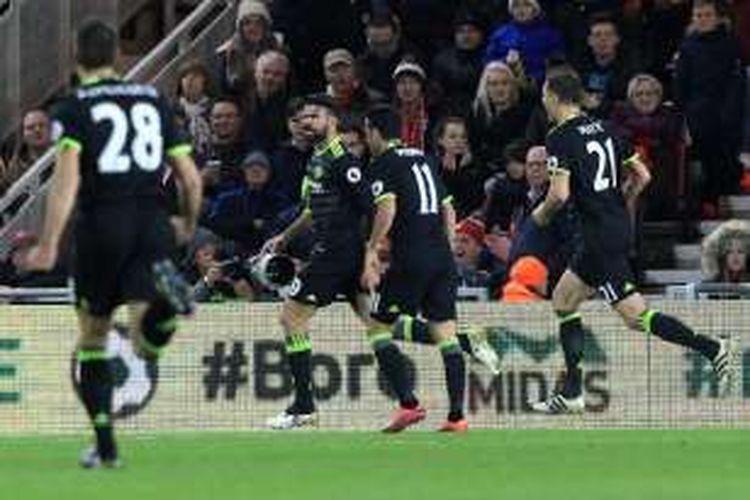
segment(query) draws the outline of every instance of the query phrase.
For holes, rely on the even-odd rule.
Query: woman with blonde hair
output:
[[[524,76],[504,62],[494,61],[486,65],[480,79],[476,95],[472,107],[470,122],[471,136],[474,140],[473,148],[481,162],[492,172],[500,170],[504,167],[502,158],[505,147],[513,141],[523,137],[525,129],[533,108],[533,87],[528,86]]]

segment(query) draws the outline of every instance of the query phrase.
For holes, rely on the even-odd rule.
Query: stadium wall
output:
[[[660,309],[673,313],[701,331],[712,335],[731,334],[739,346],[737,385],[728,399],[718,399],[709,364],[697,356],[639,333],[627,331],[616,316],[600,304],[586,304],[583,317],[591,333],[587,336],[585,376],[588,409],[583,416],[548,417],[529,414],[525,400],[547,396],[559,379],[563,359],[557,342],[556,321],[547,304],[512,306],[489,303],[467,303],[460,305],[461,324],[485,327],[502,358],[503,373],[495,378],[481,367],[472,365],[467,374],[467,406],[472,426],[486,428],[538,428],[747,427],[750,420],[750,329],[747,303],[740,301],[719,302],[675,302],[656,304]],[[283,409],[291,396],[291,379],[284,365],[277,304],[227,304],[203,306],[192,320],[183,322],[179,334],[164,356],[157,374],[133,355],[128,342],[122,340],[123,327],[110,333],[110,345],[120,385],[115,394],[115,408],[122,416],[119,426],[133,431],[187,429],[262,429],[266,419]],[[71,388],[77,372],[72,356],[76,334],[76,319],[70,306],[3,306],[0,310],[0,434],[74,433],[86,429],[84,414]],[[322,429],[373,429],[383,424],[395,405],[384,388],[360,325],[345,304],[337,304],[315,317],[313,329],[315,380]],[[434,426],[444,417],[446,402],[441,358],[434,348],[409,345],[404,347],[416,377],[417,391],[429,413],[427,427]]]

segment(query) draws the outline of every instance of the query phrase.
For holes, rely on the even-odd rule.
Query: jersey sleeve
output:
[[[448,190],[436,166],[435,165],[434,161],[430,161],[429,164],[436,187],[438,199],[442,207],[443,205],[453,204],[454,198],[452,194]]]
[[[387,162],[382,160],[375,160],[371,165],[370,184],[371,192],[374,204],[378,204],[387,199],[395,199],[398,189],[398,179],[395,178],[393,170]]]
[[[563,135],[553,130],[546,138],[547,164],[547,169],[550,175],[554,175],[563,172],[572,173],[575,166],[575,158],[571,153]]]
[[[69,97],[61,102],[57,108],[53,118],[52,127],[53,140],[55,141],[58,148],[65,149],[70,148],[78,151],[82,151],[84,144],[84,132],[83,128],[84,120],[82,119],[79,101],[73,97]]]
[[[192,146],[190,141],[185,135],[179,126],[172,108],[164,98],[160,96],[159,101],[160,113],[162,118],[162,122],[164,143],[164,149],[168,158],[175,158],[190,155],[192,152]]]

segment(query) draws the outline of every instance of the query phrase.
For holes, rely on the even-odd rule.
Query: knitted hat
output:
[[[477,244],[481,245],[484,243],[485,231],[485,224],[480,220],[475,218],[469,217],[459,222],[456,227],[456,233],[467,236],[473,239]]]
[[[267,169],[271,169],[271,164],[266,154],[261,151],[256,150],[250,153],[243,159],[242,164],[242,168],[248,168],[254,166],[261,166]]]
[[[337,64],[345,64],[353,66],[355,62],[354,58],[350,51],[344,48],[337,48],[328,51],[324,57],[323,65],[326,70],[333,66]]]
[[[396,67],[394,71],[392,76],[393,80],[397,80],[401,76],[409,74],[416,76],[422,80],[426,80],[426,74],[424,70],[420,65],[415,62],[407,61],[401,61]]]
[[[269,10],[263,2],[256,0],[244,0],[239,4],[236,21],[237,28],[239,28],[241,21],[248,16],[257,16],[263,18],[269,26],[272,24],[272,19]]]

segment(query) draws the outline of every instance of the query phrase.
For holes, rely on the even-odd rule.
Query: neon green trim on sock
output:
[[[653,319],[658,312],[654,310],[648,309],[642,313],[639,317],[643,329],[646,333],[651,334],[652,332],[652,323]]]
[[[457,338],[445,340],[438,344],[439,349],[443,354],[447,354],[453,352],[461,352],[460,345]]]
[[[414,318],[408,315],[404,315],[402,318],[402,325],[404,340],[409,342],[413,342],[413,332]]]
[[[78,361],[82,363],[87,362],[103,360],[108,360],[108,353],[104,350],[80,350],[77,354]]]
[[[107,427],[111,425],[111,420],[109,416],[105,413],[98,413],[93,420],[94,427]]]
[[[378,329],[368,330],[367,335],[368,339],[374,349],[378,349],[387,344],[392,342],[393,336],[391,331],[387,330]]]
[[[176,316],[171,318],[157,323],[156,327],[160,332],[165,333],[172,332],[176,330],[177,326],[177,320]]]
[[[310,338],[306,333],[296,334],[290,334],[285,338],[286,353],[297,353],[304,352],[312,350],[312,344]]]
[[[582,317],[581,313],[577,312],[573,312],[575,313],[571,313],[559,316],[559,320],[560,324],[565,324],[575,320],[580,320]]]

